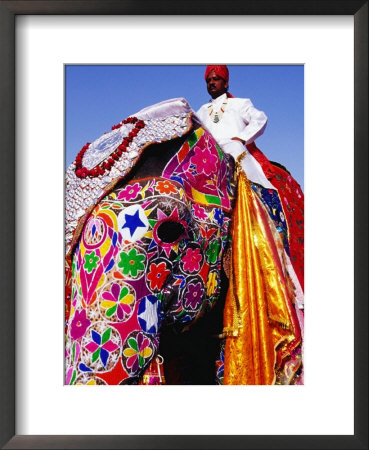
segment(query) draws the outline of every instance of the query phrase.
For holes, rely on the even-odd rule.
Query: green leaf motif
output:
[[[71,379],[69,384],[72,385],[73,385],[76,379],[76,370],[73,370],[73,375]]]
[[[191,148],[197,143],[198,139],[196,134],[194,133],[192,133],[189,137],[187,141],[189,145],[190,149]]]
[[[128,341],[129,346],[137,352],[138,352],[138,348],[137,341],[133,338],[129,338]]]
[[[120,295],[119,296],[119,301],[123,299],[129,292],[129,290],[125,285],[121,291]]]
[[[100,355],[101,348],[100,347],[93,353],[92,358],[92,363],[96,362]]]
[[[110,339],[112,330],[113,329],[109,328],[103,333],[102,338],[102,344],[105,344]]]
[[[111,308],[107,309],[106,314],[106,316],[110,318],[116,311],[117,309],[117,305],[112,306]]]

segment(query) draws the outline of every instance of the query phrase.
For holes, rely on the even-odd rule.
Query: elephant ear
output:
[[[202,205],[218,208],[227,213],[232,210],[235,190],[234,173],[234,165],[233,158],[229,155],[225,154],[210,133],[200,126],[195,125],[191,133],[189,133],[185,142],[173,158],[168,163],[163,172],[163,177],[179,182],[183,187],[187,197],[193,202]]]
[[[181,137],[190,131],[193,127],[192,117],[194,113],[185,99],[172,99],[147,108],[113,126],[111,131],[103,135],[93,142],[85,145],[75,160],[68,168],[66,174],[66,220],[65,239],[67,260],[69,258],[78,240],[83,227],[89,215],[98,202],[114,188],[116,184],[127,177],[140,159],[146,148],[153,144],[160,144]]]

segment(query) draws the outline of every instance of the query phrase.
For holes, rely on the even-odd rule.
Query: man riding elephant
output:
[[[269,161],[255,144],[255,140],[264,133],[267,123],[267,117],[264,112],[256,109],[250,99],[244,98],[235,98],[229,91],[229,71],[226,65],[208,65],[205,71],[205,79],[208,93],[213,99],[204,105],[196,112],[201,122],[212,135],[225,153],[230,154],[236,159],[243,153],[241,164],[243,170],[258,191],[264,202],[276,211],[275,216],[277,226],[283,229],[288,253],[302,289],[304,285],[304,249],[303,245],[304,235],[304,197],[301,188],[288,171],[282,165]]]

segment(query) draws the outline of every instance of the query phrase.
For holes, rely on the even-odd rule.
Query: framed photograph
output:
[[[367,128],[367,1],[320,2],[319,7],[306,2],[278,2],[278,12],[268,0],[246,5],[235,4],[231,16],[224,5],[177,5],[128,5],[124,2],[2,1],[0,5],[1,55],[1,130],[5,152],[1,180],[8,203],[1,220],[4,255],[1,264],[1,309],[2,363],[0,443],[5,448],[289,448],[367,448],[367,303],[362,299],[367,297]],[[65,71],[78,65],[163,65],[204,65],[223,61],[230,66],[287,65],[304,67],[304,90],[305,170],[303,177],[306,204],[306,328],[306,377],[304,386],[65,386],[62,359],[63,341],[63,218],[65,159],[68,135]],[[114,88],[104,99],[110,105],[119,96],[122,103],[131,96],[129,81],[112,80]],[[99,104],[93,97],[83,99],[79,114],[84,117]],[[137,106],[132,104],[130,114],[147,105],[137,92]],[[80,76],[90,83],[87,71]]]
[[[304,271],[303,228],[304,69],[303,65],[132,65],[65,65],[66,159],[66,330],[66,384],[119,384],[163,383],[167,385],[303,385],[303,287]],[[236,275],[240,279],[262,283],[266,294],[237,295],[239,307],[236,311],[226,299],[226,292],[239,290],[240,285],[224,286],[236,279],[230,276],[237,268],[228,269],[224,263],[230,256],[230,224],[235,214],[234,167],[228,156],[220,159],[213,135],[218,135],[218,144],[235,157],[249,151],[241,165],[252,185],[251,197],[260,199],[270,220],[267,227],[280,230],[271,241],[260,237],[269,249],[274,247],[274,239],[282,255],[282,267],[291,272],[296,294],[286,289],[288,277],[269,279],[257,259],[252,262],[253,271]],[[273,310],[273,325],[268,314],[245,318],[244,310],[263,311],[266,304],[269,311],[277,305],[293,305],[289,313],[283,307]],[[245,139],[246,145],[226,137],[230,121],[235,124],[242,117],[244,123],[232,132]],[[82,166],[96,146],[99,150],[94,169],[83,172]],[[219,115],[210,115],[209,91],[221,107]],[[246,239],[241,239],[245,256],[260,252]],[[84,208],[93,210],[86,220],[84,215],[77,219],[84,229],[76,227],[75,214],[82,214]],[[114,339],[101,349],[98,343],[105,332]],[[258,235],[257,229],[242,229],[242,236]],[[261,331],[253,333],[245,324],[251,322]],[[268,352],[259,352],[259,341],[268,348]],[[260,359],[266,362],[261,370],[255,369]],[[275,369],[276,354],[282,358],[279,367]],[[237,324],[223,318],[238,316]],[[136,351],[138,338],[145,350]],[[97,185],[102,188],[97,199],[94,194]],[[279,287],[279,295],[273,295],[276,281]],[[229,81],[218,80],[217,71]],[[111,245],[118,248],[109,257]],[[116,86],[130,86],[129,91]],[[170,125],[179,122],[181,129]],[[232,247],[234,258],[238,251]]]

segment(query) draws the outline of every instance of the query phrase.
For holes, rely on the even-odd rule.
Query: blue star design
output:
[[[139,217],[139,210],[138,210],[132,215],[126,214],[125,217],[125,222],[122,227],[122,229],[125,228],[129,228],[131,236],[132,237],[135,232],[137,228],[142,227],[146,228],[146,226],[141,220]]]

